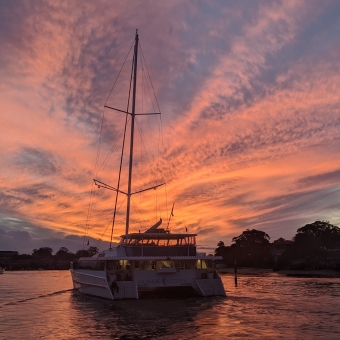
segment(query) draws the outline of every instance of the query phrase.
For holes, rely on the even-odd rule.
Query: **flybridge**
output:
[[[196,256],[196,234],[181,234],[159,233],[132,233],[134,234],[123,235],[119,245],[124,247],[127,256]]]
[[[158,222],[143,233],[132,233],[121,236],[121,240],[119,245],[124,247],[127,256],[196,256],[196,238],[197,234],[179,234],[181,233],[171,234],[168,229],[158,228],[162,222],[162,218]]]

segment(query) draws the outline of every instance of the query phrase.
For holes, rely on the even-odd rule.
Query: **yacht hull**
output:
[[[96,271],[96,272],[91,271],[79,269],[80,270],[70,269],[72,277],[73,285],[74,289],[77,289],[80,293],[91,295],[114,300],[113,295],[109,286],[107,280],[105,272]]]
[[[139,299],[139,291],[148,288],[155,288],[192,287],[197,295],[204,296],[226,296],[222,281],[220,277],[217,273],[210,273],[207,275],[201,275],[201,273],[195,270],[165,271],[159,271],[139,270],[133,272],[129,280],[116,280],[116,275],[111,276],[105,271],[96,271],[84,269],[70,269],[74,288],[81,293],[100,297],[112,300],[121,299]]]

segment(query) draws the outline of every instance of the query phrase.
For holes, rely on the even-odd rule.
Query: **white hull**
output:
[[[82,293],[101,297],[111,299],[113,299],[113,295],[111,291],[107,281],[106,274],[104,271],[94,271],[82,269],[74,270],[76,269],[70,269],[72,277],[73,283],[74,288],[79,290]]]
[[[147,288],[172,287],[192,287],[197,295],[206,296],[226,296],[221,278],[215,273],[209,273],[202,278],[201,272],[194,269],[190,270],[170,271],[144,270],[133,271],[133,279],[128,281],[115,281],[115,286],[111,288],[114,279],[107,275],[105,271],[97,271],[85,269],[70,269],[72,277],[74,288],[79,290],[79,292],[112,300],[119,299],[139,299],[139,289]]]

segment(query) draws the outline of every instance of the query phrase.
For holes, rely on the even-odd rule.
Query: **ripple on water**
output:
[[[150,296],[139,300],[130,300],[112,301],[81,295],[71,289],[72,285],[68,271],[45,271],[41,272],[8,272],[0,278],[0,293],[2,298],[0,308],[2,319],[0,326],[0,339],[153,339],[157,338],[168,339],[189,339],[259,338],[289,339],[294,338],[340,338],[340,284],[339,279],[329,278],[294,278],[268,274],[260,276],[251,275],[239,276],[239,284],[237,288],[233,285],[233,277],[226,275],[222,276],[228,294],[227,298],[216,297],[208,298],[193,297],[185,298],[175,298],[171,296],[161,299]]]

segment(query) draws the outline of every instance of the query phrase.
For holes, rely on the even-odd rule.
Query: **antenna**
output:
[[[171,212],[169,218],[167,226],[166,230],[167,229],[168,231],[170,222],[172,216],[174,216],[173,212],[174,208],[175,201],[172,206]]]

